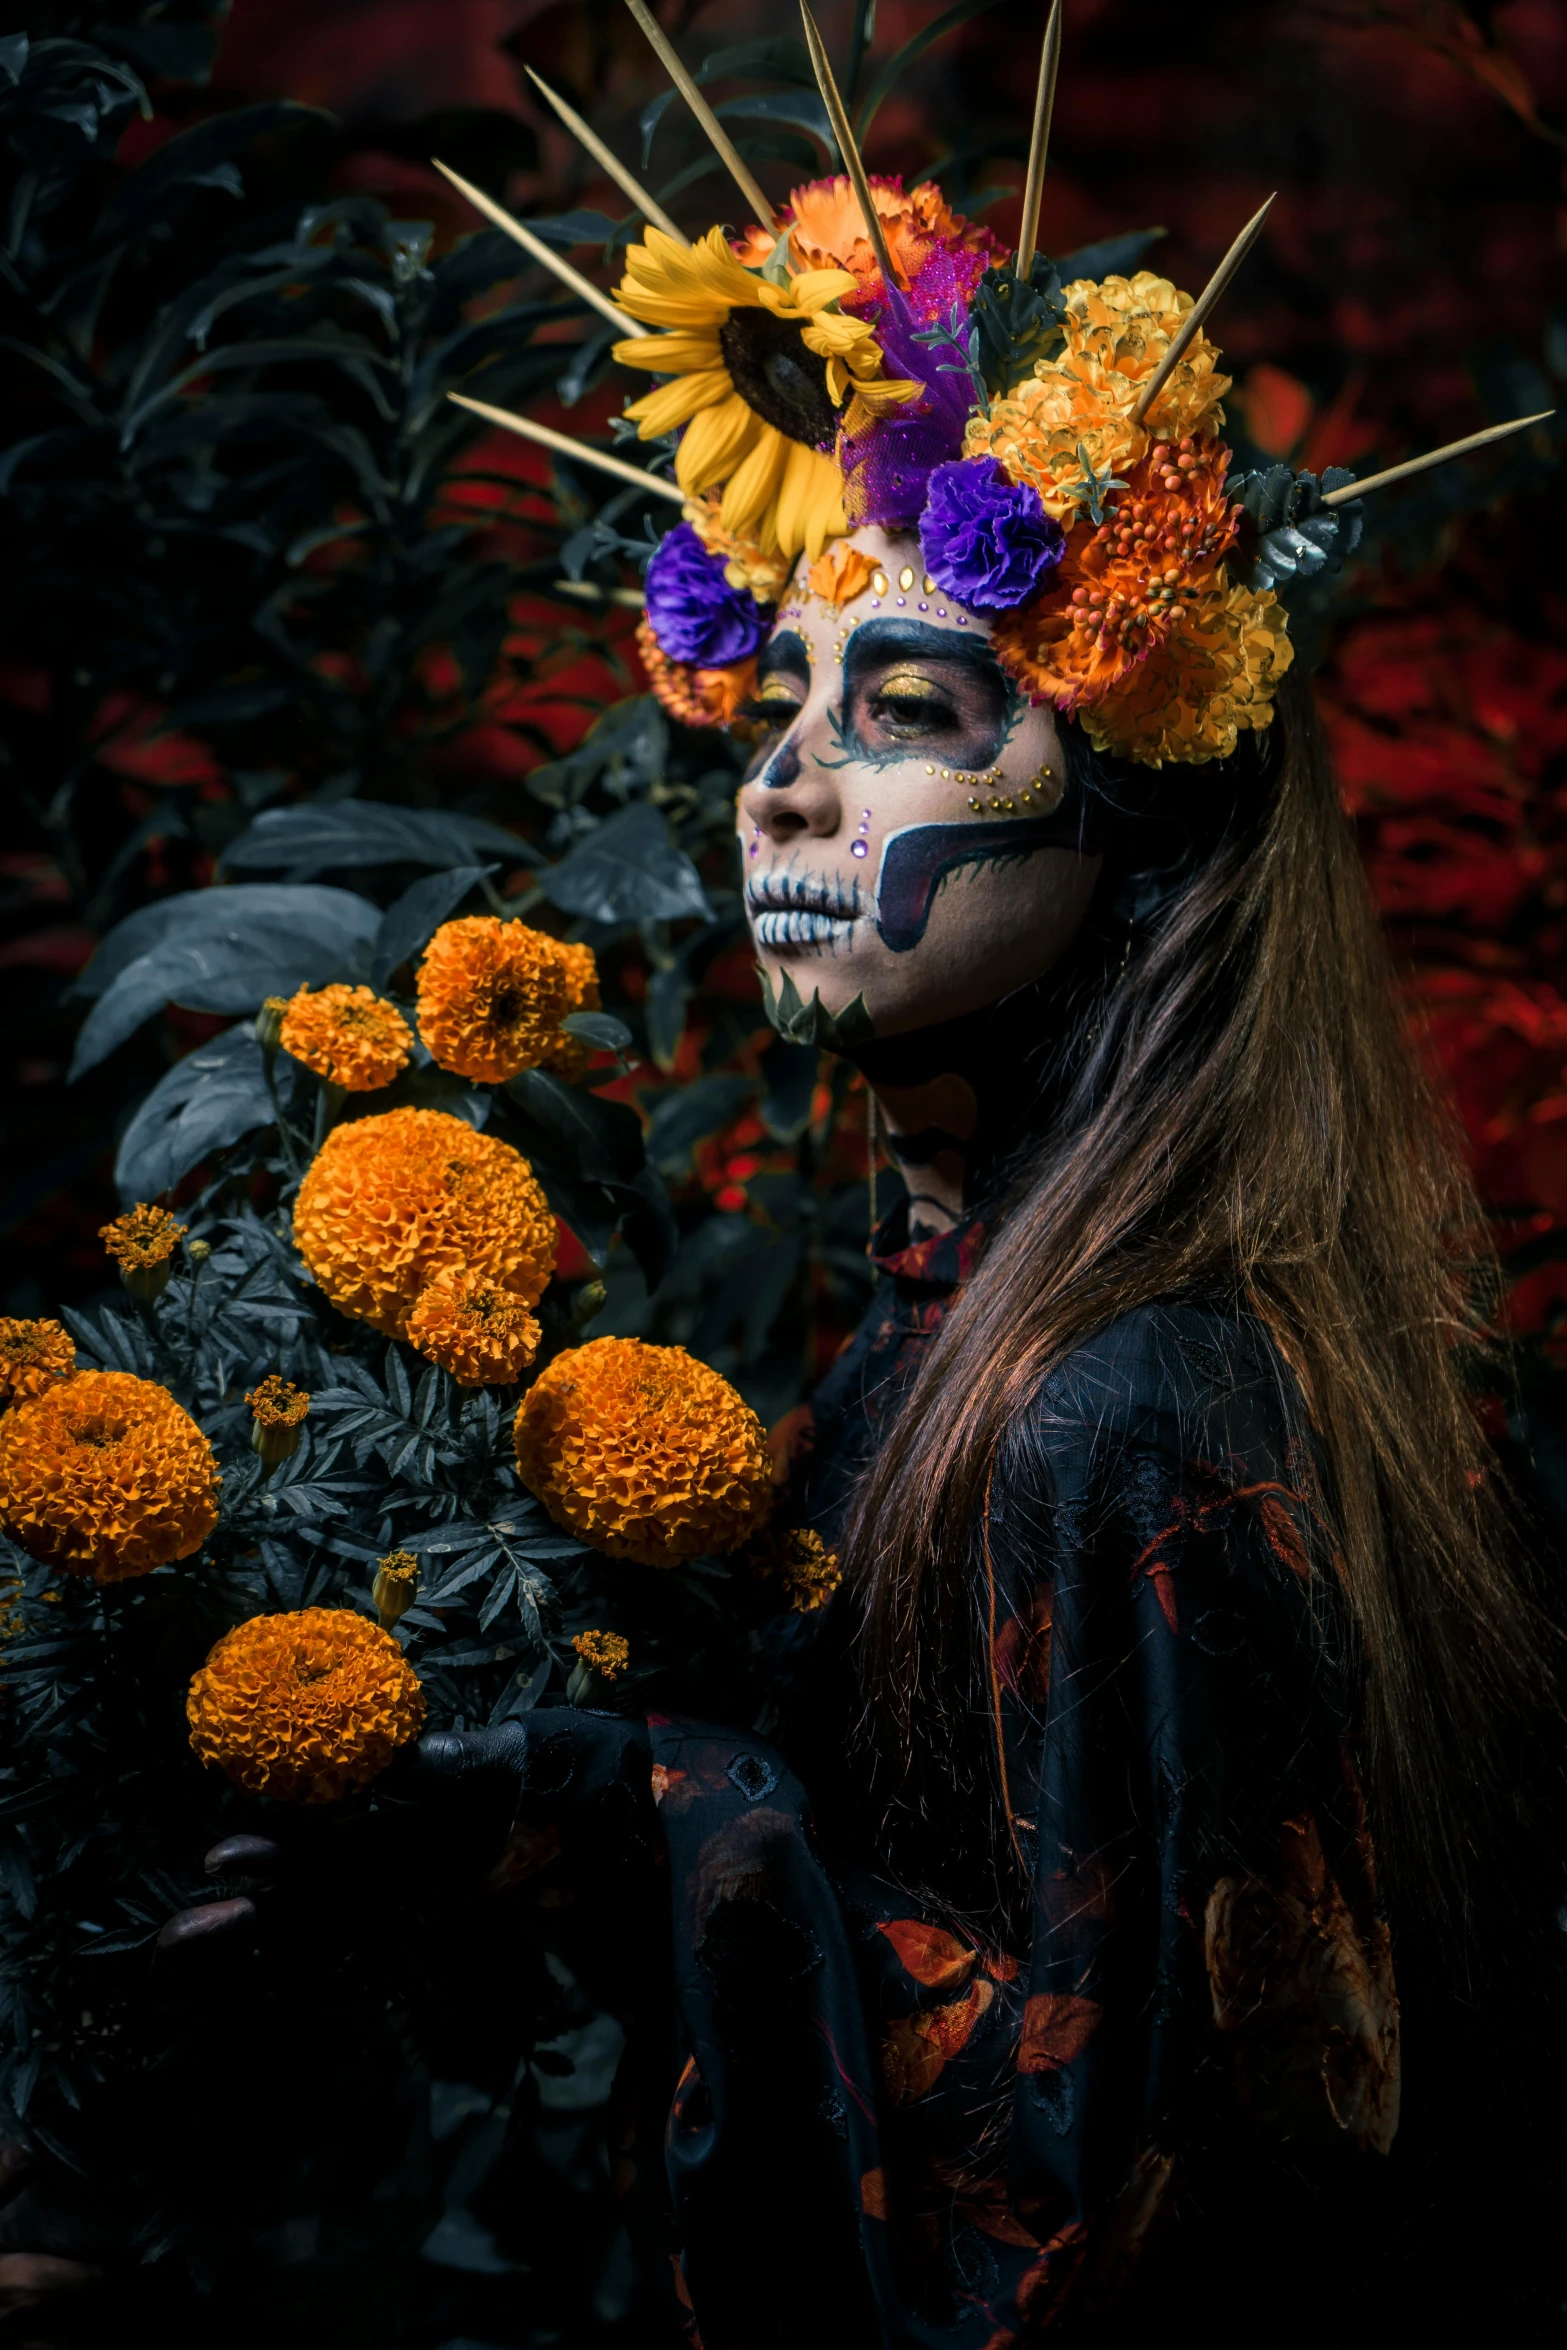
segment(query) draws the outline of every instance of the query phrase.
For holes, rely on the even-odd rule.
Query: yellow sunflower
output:
[[[769,553],[819,555],[828,538],[846,531],[840,468],[824,451],[836,438],[839,410],[851,389],[872,414],[881,415],[921,395],[922,384],[882,377],[882,354],[870,325],[833,307],[859,283],[848,270],[809,269],[778,285],[742,266],[717,226],[690,249],[650,227],[643,244],[631,246],[617,300],[630,315],[665,332],[616,344],[616,360],[672,379],[627,408],[646,440],[683,428],[674,470],[681,488],[693,499],[722,484],[721,520],[723,529]]]

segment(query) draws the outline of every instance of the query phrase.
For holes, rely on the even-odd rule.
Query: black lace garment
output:
[[[612,1879],[632,2031],[626,2176],[691,2342],[716,2350],[835,2342],[1003,2350],[1047,2332],[1099,2341],[1149,2242],[1224,2220],[1238,2241],[1275,2148],[1284,2150],[1291,2193],[1323,2200],[1321,2175],[1388,2148],[1398,2119],[1398,2014],[1346,1726],[1332,1603],[1331,1546],[1290,1443],[1290,1377],[1258,1325],[1175,1300],[1126,1315],[1081,1349],[1044,1385],[997,1465],[983,1549],[992,1749],[1007,1835],[1033,1881],[1032,1916],[1021,1929],[990,1930],[962,1900],[961,1827],[936,1815],[882,1851],[858,1802],[841,1594],[792,1684],[777,1744],[708,1724],[553,1713],[541,1721],[541,1775],[514,1834],[517,1862],[591,1917]],[[973,1227],[917,1246],[881,1235],[881,1281],[862,1328],[790,1430],[801,1510],[827,1528],[983,1236]]]

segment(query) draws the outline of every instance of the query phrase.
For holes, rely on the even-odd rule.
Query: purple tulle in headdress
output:
[[[923,510],[933,469],[958,457],[975,397],[972,381],[962,361],[962,342],[923,342],[915,338],[958,310],[965,337],[968,302],[989,261],[987,254],[960,248],[936,251],[918,272],[907,294],[893,288],[866,306],[852,300],[844,306],[872,320],[882,350],[886,377],[918,379],[925,387],[924,397],[910,409],[893,412],[864,433],[843,438],[837,454],[844,474],[845,509],[851,528],[871,523],[894,529],[913,527]]]
[[[692,525],[683,522],[669,531],[650,560],[647,572],[647,616],[660,650],[671,659],[703,668],[725,667],[746,658],[758,648],[763,632],[761,611],[749,588],[730,585],[721,559],[710,554]]]

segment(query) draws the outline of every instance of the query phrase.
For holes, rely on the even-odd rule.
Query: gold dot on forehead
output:
[[[927,596],[931,596],[937,593],[936,584],[929,574],[925,574],[922,583],[922,592]]]
[[[889,591],[889,583],[885,571],[877,570],[873,575],[870,583],[873,594],[879,597],[885,597]]]
[[[900,589],[906,592],[913,588],[915,581],[916,574],[911,566],[905,566],[898,575],[898,584]]]

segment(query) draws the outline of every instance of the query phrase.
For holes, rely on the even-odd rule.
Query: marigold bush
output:
[[[422,1725],[426,1706],[420,1684],[394,1637],[347,1609],[314,1607],[251,1619],[223,1635],[191,1682],[186,1708],[192,1746],[202,1761],[217,1765],[247,1794],[312,1805],[332,1802],[373,1779]]]
[[[201,1430],[164,1387],[120,1371],[87,1371],[17,1403],[0,1423],[0,1515],[22,1546],[37,1558],[103,1584],[135,1576],[197,1552],[217,1521],[219,1476],[213,1450]]]
[[[282,1049],[322,1079],[352,1093],[374,1091],[390,1083],[410,1061],[414,1040],[411,1029],[396,1008],[366,987],[335,984],[313,991],[303,986],[289,1001],[281,1017],[280,1038]]]
[[[557,941],[521,923],[474,915],[446,923],[435,932],[418,972],[417,1011],[420,1036],[440,1067],[478,1082],[501,1082],[542,1061],[570,1005],[570,983]]]
[[[389,1335],[405,1335],[410,1314],[427,1286],[445,1270],[468,1270],[533,1306],[555,1267],[556,1225],[542,1190],[519,1151],[444,1112],[405,1108],[341,1125],[329,1135],[301,1183],[294,1214],[294,1239],[311,1273],[333,1305]]]
[[[519,1297],[483,1275],[466,1270],[451,1270],[438,1275],[423,1291],[407,1320],[407,1341],[464,1386],[515,1382],[536,1354],[542,1333],[537,1319]]]
[[[55,1320],[0,1317],[0,1405],[41,1393],[75,1374],[75,1344],[61,1323]]]
[[[519,1407],[514,1432],[519,1475],[559,1523],[610,1556],[664,1568],[707,1552],[728,1552],[759,1530],[771,1505],[770,1472],[760,1420],[727,1381],[678,1346],[655,1346],[633,1338],[602,1338],[560,1355],[547,1367]]]

